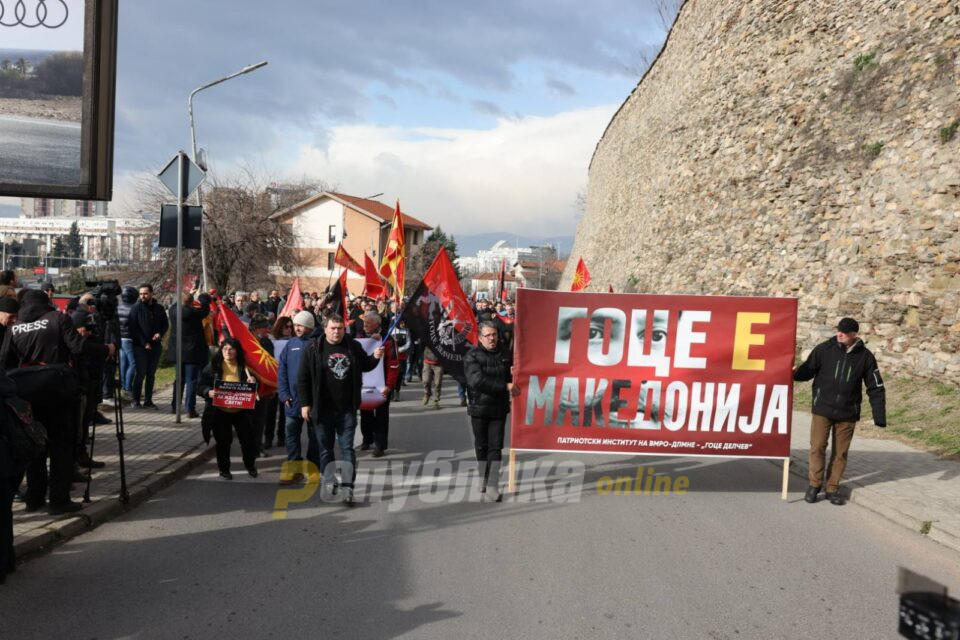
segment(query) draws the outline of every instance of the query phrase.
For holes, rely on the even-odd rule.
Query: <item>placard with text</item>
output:
[[[529,450],[682,455],[744,456],[785,458],[789,456],[792,401],[792,372],[796,343],[797,299],[790,298],[733,297],[555,292],[520,288],[517,295],[514,382],[521,390],[512,403],[511,448]]]
[[[215,384],[215,392],[213,400],[214,407],[237,409],[254,409],[256,403],[257,383],[226,381],[218,380]]]

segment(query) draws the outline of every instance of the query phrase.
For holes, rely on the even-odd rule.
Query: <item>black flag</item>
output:
[[[464,384],[463,358],[470,349],[477,344],[477,321],[457,278],[453,266],[445,250],[442,246],[440,251],[407,304],[402,315],[412,335],[418,337],[423,345],[430,348],[439,360],[445,373]]]

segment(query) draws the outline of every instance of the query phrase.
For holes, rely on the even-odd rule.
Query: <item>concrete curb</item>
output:
[[[212,458],[214,451],[214,446],[199,443],[165,466],[137,480],[128,487],[130,499],[126,506],[115,497],[103,498],[89,505],[84,505],[83,510],[55,521],[46,526],[38,528],[17,536],[14,541],[14,551],[18,559],[43,552],[96,527],[132,509],[163,489],[185,477],[194,469]]]
[[[887,497],[854,480],[846,480],[843,485],[848,490],[849,496],[848,500],[914,532],[923,535],[955,551],[960,552],[960,533],[943,528],[935,521],[923,521],[912,515],[903,512]],[[808,481],[808,461],[791,455],[790,474],[803,479],[805,486]],[[774,464],[780,466],[781,461],[770,461]],[[924,527],[929,527],[927,533],[923,532]]]

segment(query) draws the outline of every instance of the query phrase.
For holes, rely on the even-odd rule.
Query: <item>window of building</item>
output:
[[[419,244],[419,240],[420,234],[423,232],[414,231],[411,233],[412,239],[412,244],[415,245]]]
[[[335,253],[332,252],[328,254],[328,268],[329,272],[334,270],[335,262]]]
[[[336,225],[329,225],[328,231],[329,243],[333,243],[336,242]]]

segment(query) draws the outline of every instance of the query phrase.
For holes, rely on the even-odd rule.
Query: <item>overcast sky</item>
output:
[[[666,34],[650,0],[403,1],[255,1],[139,0],[121,3],[117,100],[114,210],[130,202],[130,174],[158,170],[179,148],[190,149],[186,101],[191,89],[263,59],[270,65],[199,94],[194,103],[198,139],[215,171],[225,173],[245,164],[280,178],[308,177],[321,180],[348,194],[364,196],[382,192],[385,203],[399,197],[403,210],[458,234],[500,230],[516,233],[572,233],[576,226],[575,195],[586,188],[586,170],[592,151],[610,118],[638,81],[643,59],[658,50]]]

